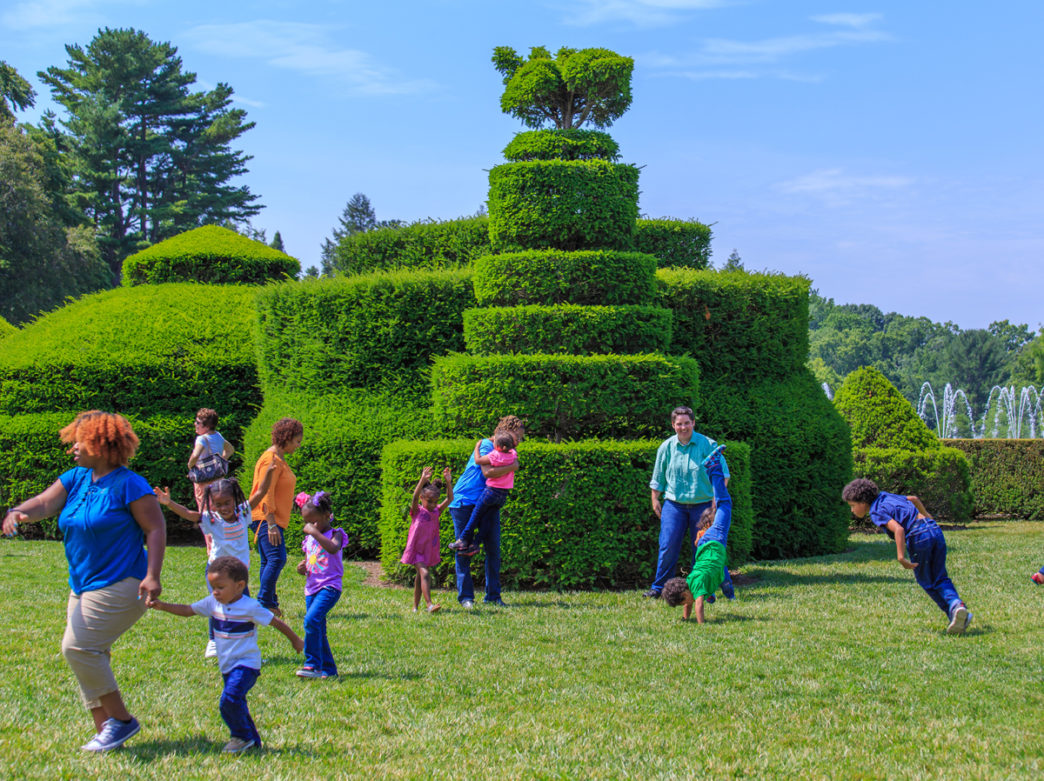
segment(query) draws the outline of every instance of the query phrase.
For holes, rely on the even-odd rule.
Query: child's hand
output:
[[[154,487],[153,491],[161,505],[168,506],[171,501],[171,497],[169,487],[165,487],[162,489],[158,487]]]
[[[443,478],[446,485],[448,486],[452,483],[451,474],[451,469],[447,466],[443,471]]]
[[[430,481],[433,473],[433,469],[429,466],[425,466],[422,470],[421,477],[421,481],[426,483]]]
[[[304,642],[300,637],[296,637],[291,640],[292,646],[297,653],[302,653],[304,649]]]
[[[157,599],[150,594],[146,598],[145,603],[146,607],[154,609],[158,608],[159,602]]]
[[[314,524],[310,523],[305,523],[303,526],[303,530],[304,534],[314,536],[320,535],[318,531]]]
[[[901,559],[899,559],[899,563],[905,568],[911,570],[916,568],[919,565],[904,558]]]
[[[296,568],[297,573],[301,575],[307,575],[307,564],[306,560],[302,559],[298,564]]]

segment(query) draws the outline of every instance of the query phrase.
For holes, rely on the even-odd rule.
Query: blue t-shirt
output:
[[[130,504],[143,496],[153,494],[146,480],[126,467],[118,467],[96,481],[92,480],[93,470],[76,466],[59,477],[67,493],[67,499],[59,517],[59,527],[63,535],[65,551],[69,566],[69,584],[75,594],[103,588],[128,577],[143,579],[147,573],[147,557],[144,545],[144,533],[129,509]]]
[[[890,519],[894,519],[904,528],[904,533],[908,534],[917,521],[919,512],[913,503],[904,496],[881,491],[871,506],[869,513],[870,518],[874,524],[880,527],[885,527]]]
[[[475,463],[473,451],[467,463],[466,467],[453,488],[454,497],[449,507],[454,508],[476,505],[486,485],[486,481],[483,475],[481,466]],[[490,438],[483,438],[479,447],[480,456],[486,456],[495,448]]]

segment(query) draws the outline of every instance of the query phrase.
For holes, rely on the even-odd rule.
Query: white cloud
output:
[[[724,39],[706,39],[698,55],[707,61],[719,63],[774,63],[791,56],[811,51],[858,44],[887,42],[893,39],[888,33],[872,30],[838,31],[762,39],[758,41],[739,41]]]
[[[812,21],[830,25],[844,26],[855,28],[861,28],[866,27],[882,19],[883,15],[879,13],[866,13],[862,14],[850,13],[834,13],[830,14],[819,15],[810,17]]]
[[[394,70],[379,63],[368,53],[362,50],[336,47],[329,42],[329,27],[313,24],[257,20],[251,22],[217,25],[200,25],[188,31],[186,39],[190,44],[211,54],[234,57],[260,59],[275,67],[338,80],[352,92],[373,95],[406,94],[433,90],[436,84],[428,79],[406,80]]]
[[[811,196],[833,206],[845,205],[853,201],[876,197],[884,193],[894,193],[907,190],[916,182],[909,176],[889,175],[855,175],[847,173],[840,168],[818,170],[775,185],[779,191],[786,194]]]
[[[587,26],[609,22],[625,21],[640,27],[663,26],[677,21],[684,13],[718,8],[733,4],[732,0],[575,0],[574,6],[575,12],[564,22],[578,26]]]

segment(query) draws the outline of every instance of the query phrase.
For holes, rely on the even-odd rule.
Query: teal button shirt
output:
[[[650,484],[651,489],[665,494],[666,498],[679,503],[696,504],[711,501],[713,497],[713,489],[710,479],[701,463],[716,447],[718,443],[694,431],[688,445],[679,444],[677,434],[664,441],[658,448]],[[722,457],[723,474],[727,479],[730,475],[727,464]]]

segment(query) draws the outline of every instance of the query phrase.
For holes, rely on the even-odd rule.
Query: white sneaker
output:
[[[209,640],[206,646],[204,657],[207,658],[213,658],[217,657],[217,652],[216,645],[214,640]]]
[[[962,634],[970,623],[971,618],[971,614],[963,604],[959,604],[953,611],[950,622],[946,630],[948,634]]]
[[[232,737],[228,743],[224,746],[223,751],[224,753],[235,754],[241,753],[255,746],[255,742],[252,739],[246,740],[236,737]]]
[[[462,608],[466,610],[472,610],[474,607],[474,602],[471,600],[463,600],[461,603]]]

